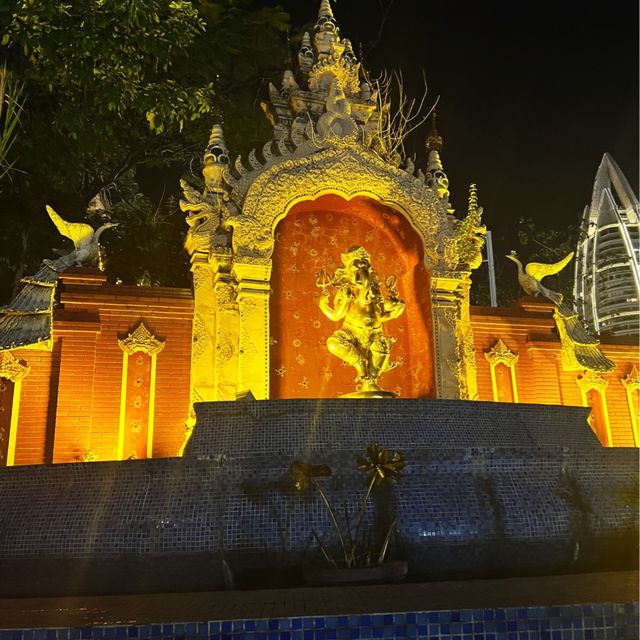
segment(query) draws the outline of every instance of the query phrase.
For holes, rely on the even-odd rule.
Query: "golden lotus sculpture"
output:
[[[372,267],[370,255],[362,246],[354,246],[340,256],[344,267],[336,270],[332,277],[323,268],[317,274],[316,285],[322,289],[319,301],[320,310],[332,321],[343,321],[342,327],[336,330],[327,340],[327,349],[344,362],[354,367],[356,371],[356,391],[342,397],[360,397],[373,398],[394,397],[394,393],[381,389],[378,382],[381,375],[398,365],[390,361],[390,352],[395,339],[386,336],[383,330],[383,323],[398,317],[404,312],[405,304],[399,299],[396,287],[397,276],[389,276],[384,280],[385,296],[382,290],[383,286],[376,272]],[[335,294],[330,302],[332,288]]]

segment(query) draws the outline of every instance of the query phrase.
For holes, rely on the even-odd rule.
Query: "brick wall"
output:
[[[60,303],[54,318],[54,343],[52,352],[29,349],[16,350],[14,355],[31,366],[31,372],[23,379],[14,464],[20,465],[78,461],[85,459],[112,460],[117,458],[119,433],[123,353],[117,343],[142,322],[165,346],[157,357],[153,443],[153,457],[175,457],[183,443],[185,422],[189,407],[190,363],[193,299],[189,290],[115,285],[107,283],[103,274],[84,269],[69,271],[61,276]],[[501,338],[509,349],[519,354],[516,370],[516,381],[520,403],[582,405],[582,396],[576,381],[580,372],[564,372],[559,359],[560,343],[555,333],[551,305],[543,300],[523,299],[517,307],[497,309],[474,307],[471,315],[475,341],[479,396],[482,401],[493,401],[489,361],[483,355]],[[620,447],[634,446],[632,423],[625,389],[621,382],[638,360],[638,346],[617,341],[602,344],[602,351],[619,366],[605,377],[609,380],[606,395],[613,445]]]
[[[475,307],[470,311],[474,335],[480,400],[488,401],[493,400],[492,386],[489,363],[484,356],[501,339],[511,351],[520,355],[515,368],[519,401],[525,403],[583,406],[581,391],[577,383],[579,371],[563,372],[560,356],[561,345],[556,332],[552,313],[553,305],[547,301],[530,298],[524,298],[511,308],[495,308]],[[615,370],[603,376],[609,382],[606,392],[606,396],[613,446],[624,447],[634,446],[632,421],[625,389],[621,381],[638,362],[639,348],[632,340],[619,339],[615,342],[611,339],[600,344],[602,352],[617,365]]]
[[[16,436],[15,465],[43,464],[46,460],[47,446],[51,446],[47,436],[51,437],[53,425],[55,424],[55,404],[59,367],[60,341],[56,339],[51,352],[36,350],[19,349],[14,352],[15,357],[31,366],[31,372],[22,380],[21,391],[21,400],[19,408],[19,425]]]
[[[118,341],[134,330],[141,321],[166,346],[157,357],[153,456],[175,456],[183,441],[185,420],[188,416],[191,336],[192,298],[189,290],[113,285],[106,282],[103,274],[84,269],[69,270],[60,277],[60,306],[54,314],[54,347],[52,352],[23,349],[15,352],[15,356],[31,365],[31,373],[23,380],[15,458],[15,464],[37,464],[45,462],[71,462],[92,457],[99,460],[112,460],[117,458],[123,357]]]

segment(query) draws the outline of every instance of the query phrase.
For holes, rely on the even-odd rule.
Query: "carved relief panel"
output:
[[[511,351],[500,338],[492,348],[492,349],[484,354],[486,359],[489,363],[491,376],[493,395],[493,400],[497,402],[519,402],[515,366],[519,359],[519,355]]]
[[[118,459],[144,459],[152,456],[156,361],[157,354],[161,352],[165,343],[156,339],[141,321],[137,328],[123,340],[118,340],[118,344],[123,351],[123,361],[118,449]]]
[[[612,446],[612,441],[606,396],[606,391],[609,381],[600,374],[590,371],[586,371],[577,377],[577,383],[581,392],[583,406],[592,408],[588,421],[590,426],[604,446]]]
[[[30,372],[31,367],[20,361],[10,351],[0,351],[0,466],[9,466],[14,463],[15,447],[18,425],[18,415],[21,396],[21,385],[23,378]]]

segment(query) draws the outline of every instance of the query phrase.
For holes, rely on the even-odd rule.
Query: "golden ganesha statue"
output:
[[[338,268],[331,277],[323,268],[317,274],[316,284],[323,289],[318,303],[325,316],[334,321],[343,320],[343,325],[327,339],[328,350],[334,355],[355,368],[357,373],[356,382],[357,392],[343,397],[394,397],[394,393],[382,390],[378,385],[379,376],[398,365],[390,362],[390,352],[395,339],[384,335],[382,324],[403,314],[405,303],[398,298],[396,275],[387,277],[384,282],[387,296],[383,296],[378,275],[372,267],[369,253],[362,246],[353,246],[340,257],[345,268]],[[332,305],[330,301],[330,286],[335,289]]]

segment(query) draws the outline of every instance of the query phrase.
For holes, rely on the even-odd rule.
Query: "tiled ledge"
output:
[[[296,640],[293,636],[267,635],[276,632],[330,629],[330,624],[347,628],[389,626],[390,614],[403,614],[401,627],[411,626],[420,637],[444,638],[442,624],[462,624],[504,621],[504,638],[512,638],[507,633],[520,629],[505,622],[535,620],[536,629],[562,630],[562,624],[594,630],[584,638],[626,637],[613,632],[623,621],[627,626],[637,620],[637,608],[629,604],[638,600],[638,575],[634,572],[605,573],[456,582],[269,590],[83,597],[0,599],[0,629],[68,629],[55,635],[0,635],[0,639],[24,640],[28,638],[167,637],[160,626],[182,624],[183,632],[176,637],[212,637],[218,634],[240,637],[239,631],[266,633],[265,637],[255,636],[256,640]],[[90,627],[117,627],[118,633],[103,635],[86,631]],[[430,635],[419,632],[418,627],[441,625]],[[403,635],[356,635],[350,637],[414,637]],[[84,629],[85,635],[71,635],[71,629]],[[187,622],[195,630],[193,635],[185,635]],[[317,640],[315,635],[302,635],[300,640]],[[138,635],[127,635],[130,627],[137,630]],[[465,640],[464,627],[460,625],[460,638]],[[442,612],[447,619],[435,616],[433,612]],[[149,625],[155,625],[156,633],[152,634]],[[319,634],[329,640],[333,634]],[[595,634],[595,629],[602,629],[603,635]],[[544,636],[527,636],[528,640]],[[560,632],[557,640],[565,640]],[[205,635],[197,635],[198,628]]]

